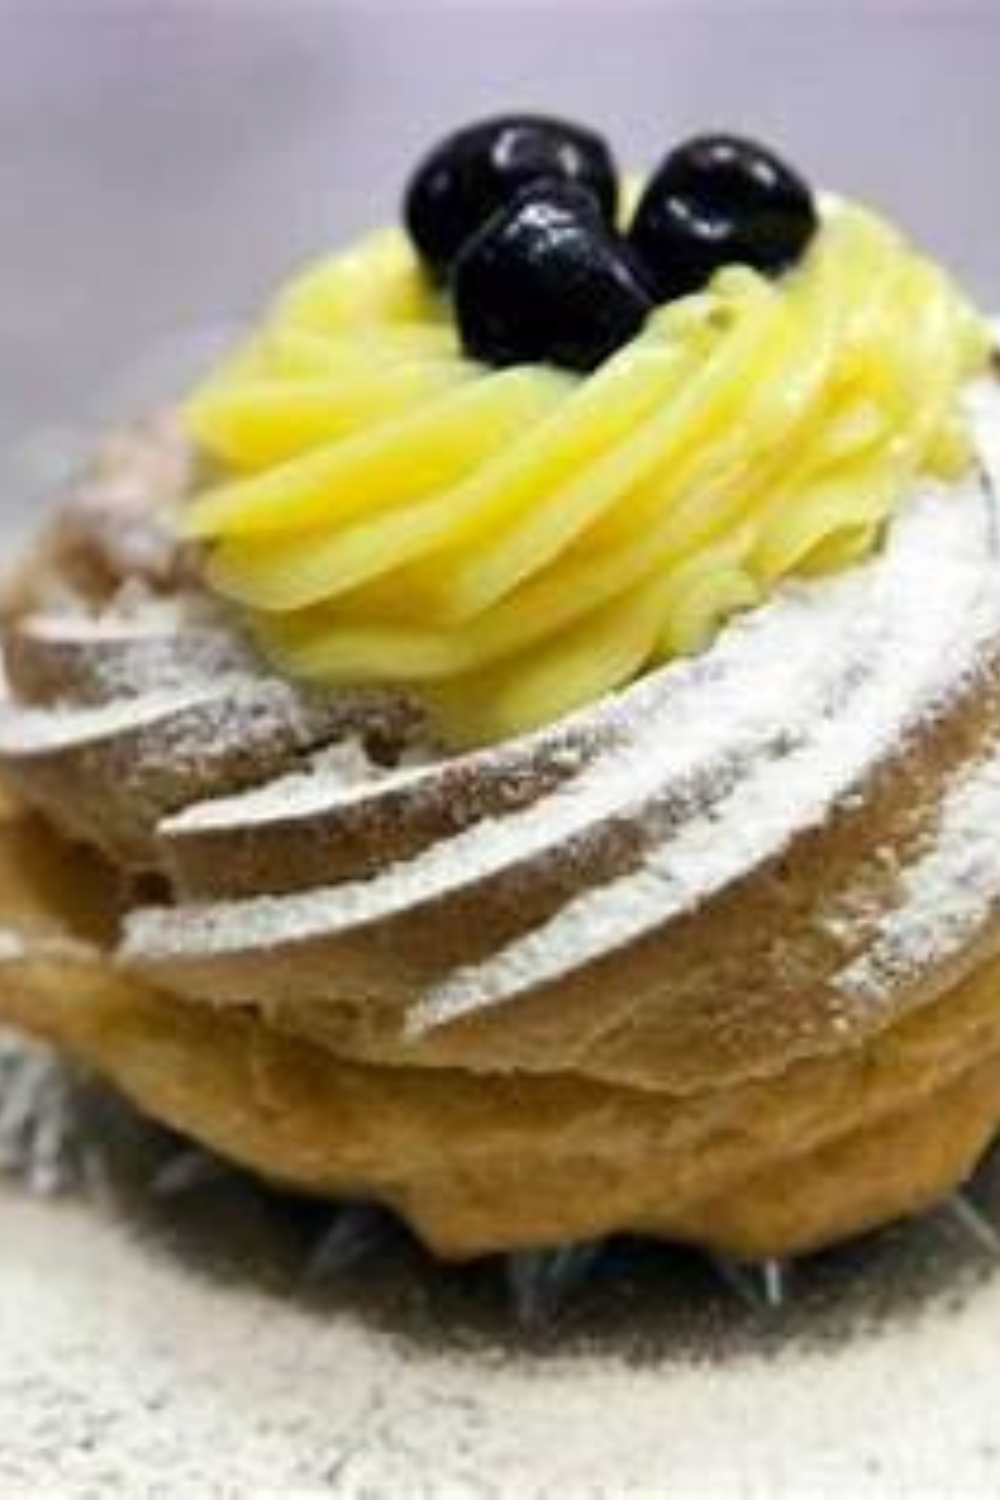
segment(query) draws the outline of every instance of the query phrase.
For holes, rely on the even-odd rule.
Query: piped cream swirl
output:
[[[941,269],[913,252],[891,226],[856,206],[832,202],[805,262],[778,282],[737,266],[721,271],[704,292],[657,309],[640,335],[588,377],[537,365],[490,371],[462,356],[446,301],[427,284],[402,234],[385,232],[313,269],[289,288],[250,345],[195,394],[186,411],[199,444],[229,472],[191,505],[187,527],[208,546],[207,574],[216,589],[246,609],[266,651],[291,676],[337,683],[406,683],[425,693],[459,742],[489,741],[545,723],[630,681],[648,667],[703,647],[727,617],[764,599],[784,577],[836,570],[872,552],[886,521],[923,476],[952,480],[972,461],[960,394],[987,358],[984,326]]]

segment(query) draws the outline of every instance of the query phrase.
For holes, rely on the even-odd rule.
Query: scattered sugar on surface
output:
[[[306,819],[419,780],[428,775],[426,766],[418,764],[395,770],[382,767],[371,759],[360,736],[353,735],[319,752],[305,768],[273,780],[248,792],[193,804],[159,825],[165,836],[249,827],[292,819]]]
[[[998,1480],[995,1402],[1000,1281],[993,1277],[957,1308],[942,1298],[909,1317],[878,1322],[858,1338],[817,1346],[761,1328],[753,1345],[721,1355],[709,1344],[702,1355],[633,1362],[624,1351],[526,1347],[521,1354],[500,1348],[414,1345],[348,1311],[316,1308],[182,1263],[110,1217],[72,1202],[42,1202],[11,1192],[4,1195],[0,1261],[0,1426],[7,1500],[125,1496],[392,1497],[396,1500],[508,1500],[564,1496],[633,1500],[663,1495],[826,1500],[884,1500],[889,1495],[994,1496]]]
[[[192,804],[162,823],[161,830],[167,837],[250,828],[325,815],[408,788],[416,794],[436,789],[445,759],[451,769],[458,763],[434,741],[427,725],[418,722],[408,731],[400,749],[388,767],[368,758],[366,768],[343,764],[341,748],[364,744],[354,735],[315,754],[307,766],[245,792]],[[510,784],[522,776],[533,778],[537,770],[536,754],[543,753],[547,764],[567,779],[587,766],[603,737],[610,744],[621,735],[603,731],[602,724],[590,724],[573,739],[563,737],[564,729],[544,738],[544,748],[523,746],[518,750],[502,747],[471,753],[462,759],[466,778],[501,776]],[[405,707],[400,700],[400,719]]]
[[[321,737],[324,725],[338,719],[338,710],[319,701],[314,703],[280,680],[232,675],[214,680],[196,679],[193,685],[120,698],[92,707],[59,707],[39,709],[0,707],[0,754],[13,760],[80,749],[155,728],[157,741],[149,749],[161,764],[188,762],[201,756],[215,759],[231,750],[270,740],[307,745]]]
[[[171,689],[85,708],[63,706],[35,709],[14,708],[4,705],[0,711],[0,754],[16,758],[55,752],[86,742],[100,741],[129,731],[147,728],[174,715],[210,704],[219,694],[219,687],[201,683],[193,687]]]
[[[182,592],[164,598],[137,584],[120,589],[110,607],[95,612],[79,600],[67,600],[59,610],[43,609],[19,620],[14,638],[30,661],[37,658],[43,676],[48,667],[65,683],[67,699],[108,700],[115,697],[130,699],[171,689],[194,688],[237,673],[248,676],[262,675],[253,651],[229,618],[205,603],[201,596]]]
[[[974,938],[1000,900],[1000,753],[1000,746],[990,757],[962,773],[949,790],[943,802],[937,836],[922,856],[900,873],[900,901],[878,919],[866,936],[865,951],[841,972],[834,983],[846,995],[863,999],[880,999],[925,969],[929,963],[949,957]]]
[[[151,601],[141,611],[134,613],[107,612],[90,614],[80,609],[61,612],[39,611],[18,624],[19,634],[54,645],[89,645],[95,643],[171,638],[176,636],[186,623],[175,601]]]

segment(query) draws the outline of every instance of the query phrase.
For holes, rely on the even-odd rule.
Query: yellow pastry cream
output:
[[[738,264],[720,268],[702,290],[656,307],[637,334],[588,374],[539,363],[494,369],[464,356],[447,295],[427,276],[402,230],[378,233],[293,280],[245,349],[209,378],[186,405],[186,420],[213,473],[185,516],[185,531],[204,545],[206,577],[218,592],[243,609],[264,651],[285,674],[326,684],[403,684],[422,695],[455,745],[490,742],[547,723],[673,658],[702,649],[729,617],[766,599],[783,579],[843,569],[877,549],[886,521],[923,480],[953,481],[974,461],[960,393],[987,361],[986,326],[945,274],[875,214],[846,201],[826,200],[819,228],[799,264],[775,279]]]

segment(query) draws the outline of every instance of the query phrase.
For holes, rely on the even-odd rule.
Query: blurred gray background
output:
[[[439,133],[483,111],[527,107],[577,114],[609,132],[625,161],[650,162],[681,132],[719,123],[759,133],[782,147],[814,177],[884,205],[1000,305],[1000,0],[573,0],[338,3],[334,0],[0,0],[0,477],[5,515],[20,515],[84,448],[94,422],[135,408],[198,364],[295,262],[372,223],[393,217],[410,163]]]

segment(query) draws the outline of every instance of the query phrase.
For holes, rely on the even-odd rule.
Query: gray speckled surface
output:
[[[84,448],[94,424],[170,385],[301,256],[392,211],[403,172],[432,133],[475,112],[520,102],[581,113],[611,129],[624,157],[643,161],[674,131],[728,121],[782,140],[818,178],[880,201],[966,273],[983,296],[1000,297],[1000,191],[996,191],[995,144],[1000,132],[1000,9],[994,0],[692,0],[686,3],[402,4],[261,0],[0,0],[0,517],[10,537],[29,525],[34,501]],[[976,1279],[952,1305],[947,1259],[931,1293],[850,1337],[802,1343],[750,1333],[707,1354],[686,1343],[633,1367],[615,1354],[606,1317],[594,1352],[534,1354],[400,1340],[389,1325],[353,1316],[349,1298],[325,1310],[176,1250],[169,1213],[135,1218],[101,1203],[38,1202],[0,1184],[0,1491],[6,1496],[470,1495],[988,1496],[1000,1489],[995,1410],[1000,1280]],[[879,1271],[886,1297],[902,1265],[891,1259]]]
[[[7,1500],[39,1497],[258,1497],[325,1494],[354,1497],[606,1497],[678,1495],[800,1500],[804,1497],[987,1497],[998,1493],[995,1388],[1000,1369],[994,1334],[1000,1314],[1000,1280],[995,1277],[954,1307],[940,1300],[840,1341],[815,1346],[761,1339],[713,1359],[669,1356],[633,1366],[610,1352],[503,1353],[414,1345],[341,1309],[324,1312],[240,1281],[216,1279],[178,1263],[165,1239],[149,1244],[112,1216],[69,1203],[39,1203],[0,1191],[0,1481]]]

